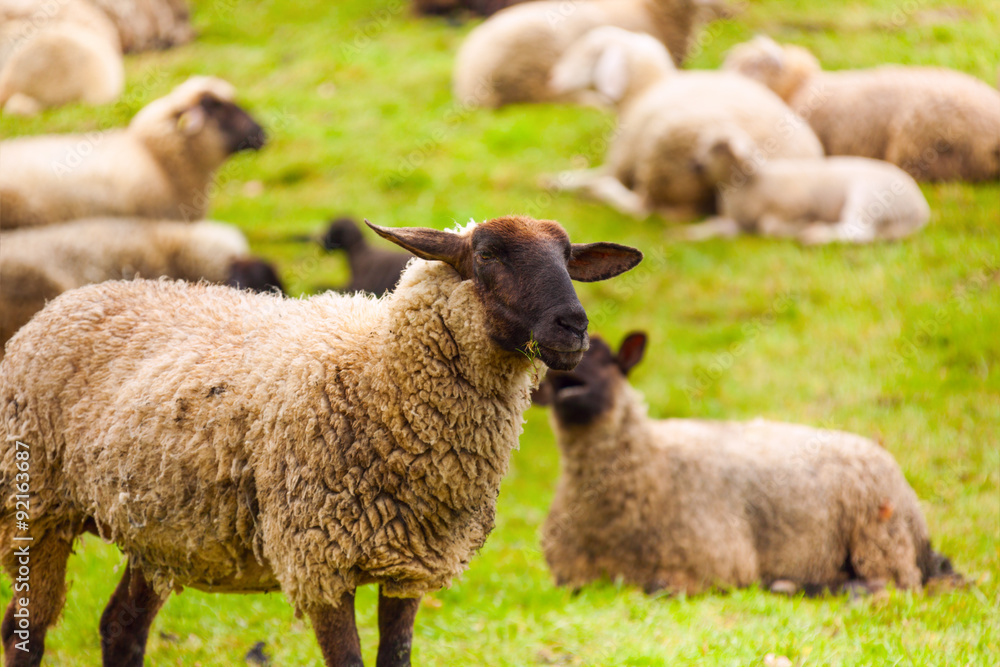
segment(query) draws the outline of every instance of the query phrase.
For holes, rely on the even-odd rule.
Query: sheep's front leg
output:
[[[551,190],[562,191],[578,191],[607,204],[624,214],[639,218],[646,218],[650,212],[642,196],[629,189],[616,177],[608,173],[604,166],[596,168],[561,172],[553,176],[542,177],[542,186]]]
[[[378,610],[378,617],[380,637],[377,661],[377,667],[408,667],[410,663],[413,629],[416,615],[419,608],[420,598],[393,598],[385,596],[380,587]]]
[[[103,667],[142,667],[149,630],[156,615],[167,599],[156,594],[138,566],[134,566],[130,563],[102,615],[99,628],[101,638]]]
[[[359,637],[355,620],[354,596],[353,592],[344,593],[337,607],[325,606],[312,611],[309,615],[327,667],[363,667]]]

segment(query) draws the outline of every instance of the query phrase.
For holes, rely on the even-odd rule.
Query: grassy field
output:
[[[316,230],[331,214],[348,213],[382,224],[438,226],[514,212],[561,220],[576,241],[611,240],[638,246],[648,260],[627,278],[578,288],[596,330],[616,342],[629,330],[646,329],[652,347],[633,377],[655,415],[777,419],[845,429],[875,438],[894,454],[923,503],[936,544],[973,583],[968,589],[931,595],[896,592],[858,600],[783,598],[755,589],[692,598],[653,598],[608,582],[575,596],[553,586],[539,548],[539,534],[558,472],[558,456],[545,413],[533,407],[500,497],[496,530],[460,582],[426,599],[417,621],[414,662],[423,665],[761,665],[768,652],[789,657],[795,665],[996,665],[1000,649],[1000,184],[923,186],[935,214],[928,229],[903,243],[866,247],[802,248],[791,243],[753,238],[693,245],[670,243],[661,220],[636,222],[570,195],[549,196],[536,187],[540,174],[600,161],[615,120],[600,110],[543,106],[464,111],[449,96],[452,57],[470,26],[413,18],[403,0],[195,1],[198,41],[180,49],[128,58],[128,88],[121,103],[97,109],[69,107],[26,120],[3,118],[3,136],[98,129],[124,124],[141,107],[195,72],[226,77],[272,134],[261,154],[238,156],[219,174],[210,216],[242,227],[258,253],[276,261],[293,294],[346,280],[345,262],[281,240],[287,234]],[[828,68],[866,67],[885,62],[948,65],[995,84],[1000,60],[1000,5],[990,0],[759,1],[750,2],[738,17],[708,27],[692,67],[717,67],[728,47],[761,32],[810,47]],[[238,665],[254,642],[265,641],[276,665],[321,665],[321,657],[307,622],[296,619],[281,595],[226,596],[187,591],[170,599],[154,625],[146,661],[152,665]],[[62,621],[48,636],[48,665],[79,666],[100,664],[97,621],[124,564],[118,551],[92,538],[83,540],[70,564],[71,587]],[[358,601],[362,642],[371,665],[377,638],[373,590],[363,590]],[[4,577],[0,597],[5,604],[12,590]]]

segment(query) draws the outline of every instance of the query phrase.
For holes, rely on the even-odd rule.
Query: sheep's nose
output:
[[[556,319],[556,324],[579,337],[583,338],[586,334],[589,322],[587,315],[581,307],[559,315]]]

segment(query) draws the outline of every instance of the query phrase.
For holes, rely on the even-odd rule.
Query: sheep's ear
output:
[[[365,218],[365,223],[381,237],[401,247],[422,259],[446,262],[466,277],[463,268],[468,265],[470,247],[467,237],[454,233],[419,227],[391,228],[374,225]]]
[[[572,244],[571,258],[567,266],[570,277],[574,280],[585,282],[594,282],[608,279],[621,274],[637,266],[643,258],[642,253],[637,249],[615,243],[602,242],[586,244]]]
[[[192,135],[196,134],[202,130],[206,121],[206,112],[202,106],[198,105],[181,113],[177,120],[177,127],[183,132],[188,135]]]
[[[617,44],[610,44],[601,54],[595,66],[594,73],[594,83],[596,90],[616,103],[624,96],[629,80],[628,64],[625,49]]]
[[[634,332],[627,335],[623,341],[617,354],[616,360],[623,373],[627,375],[631,369],[639,363],[644,356],[647,339],[647,335],[643,332]]]

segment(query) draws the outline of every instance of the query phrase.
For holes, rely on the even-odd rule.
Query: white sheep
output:
[[[693,218],[714,209],[713,186],[691,165],[700,138],[722,123],[740,127],[752,137],[768,158],[816,158],[822,156],[822,147],[810,127],[764,86],[734,73],[703,71],[676,72],[663,45],[647,35],[638,35],[612,26],[595,29],[573,44],[553,70],[550,86],[561,93],[595,90],[619,105],[618,125],[603,165],[594,169],[563,172],[547,182],[556,189],[584,192],[607,203],[623,213],[641,218],[655,212],[670,218]]]
[[[829,155],[850,155],[881,159],[896,164],[919,180],[1000,181],[1000,92],[984,82],[961,72],[942,68],[887,65],[870,69],[823,72],[818,60],[807,49],[792,45],[780,45],[763,35],[731,49],[722,68],[749,76],[775,90],[792,108],[810,123]]]
[[[124,84],[124,70],[121,46],[116,28],[105,15],[86,0],[62,0],[58,2],[40,3],[29,0],[0,0],[0,108],[6,113],[29,115],[44,109],[79,101],[94,105],[109,103],[120,97]]]
[[[472,31],[462,45],[456,57],[454,73],[454,95],[465,106],[498,107],[509,103],[556,101],[596,102],[594,96],[583,94],[558,94],[547,86],[551,69],[570,45],[591,29],[605,25],[615,26],[652,35],[666,45],[678,66],[682,63],[689,49],[693,34],[711,3],[700,0],[550,0],[516,5],[500,11]]]
[[[696,166],[716,185],[718,217],[684,229],[681,234],[692,241],[718,236],[733,236],[743,233],[795,238],[808,245],[838,241],[858,243],[900,239],[922,228],[929,220],[930,208],[917,183],[902,169],[884,161],[857,157],[834,157],[815,159],[773,159],[765,161],[749,136],[739,128],[722,126],[702,138],[695,160]]]
[[[761,583],[777,591],[815,593],[857,586],[874,589],[893,581],[898,587],[918,589],[934,576],[960,581],[947,558],[933,551],[918,500],[892,456],[872,441],[853,434],[757,419],[749,422],[718,422],[689,419],[650,420],[641,396],[627,383],[627,372],[641,360],[647,337],[639,332],[627,337],[616,354],[596,335],[582,362],[571,372],[549,372],[537,395],[553,405],[551,420],[561,454],[561,474],[542,536],[544,555],[558,584],[576,588],[601,579],[620,580],[650,592],[695,593]]]
[[[88,284],[114,280],[163,277],[196,282],[200,280],[262,291],[281,290],[280,282],[266,263],[251,258],[249,245],[240,230],[222,223],[203,221],[192,224],[175,221],[159,221],[113,218],[81,220],[35,228],[17,229],[0,233],[0,347],[44,305],[63,292]],[[254,271],[270,276],[270,280],[251,282],[246,278]]]
[[[0,228],[6,229],[97,216],[130,216],[189,220],[201,220],[207,209],[214,171],[232,154],[243,149],[258,149],[265,143],[264,131],[246,112],[234,103],[234,88],[218,78],[193,77],[139,111],[126,129],[77,135],[56,135],[18,138],[0,142]]]
[[[10,665],[40,660],[46,628],[57,618],[65,597],[65,565],[75,538],[87,529],[115,542],[129,557],[129,567],[100,624],[104,665],[139,667],[152,618],[175,586],[230,592],[282,590],[293,604],[311,617],[327,666],[362,664],[354,616],[354,588],[379,583],[379,666],[408,665],[414,619],[422,593],[442,587],[462,571],[492,529],[499,486],[521,429],[537,358],[552,368],[571,369],[587,349],[587,318],[570,280],[600,281],[630,269],[642,259],[637,250],[610,243],[572,244],[559,223],[508,216],[452,233],[420,228],[372,229],[422,258],[411,263],[395,292],[383,299],[329,293],[300,301],[199,284],[136,280],[85,287],[60,295],[10,340],[0,371],[0,560],[7,573],[16,572],[17,440],[31,450],[31,634],[33,657],[16,650],[18,599],[11,602],[0,631]],[[123,633],[111,631],[118,612],[140,608]]]

